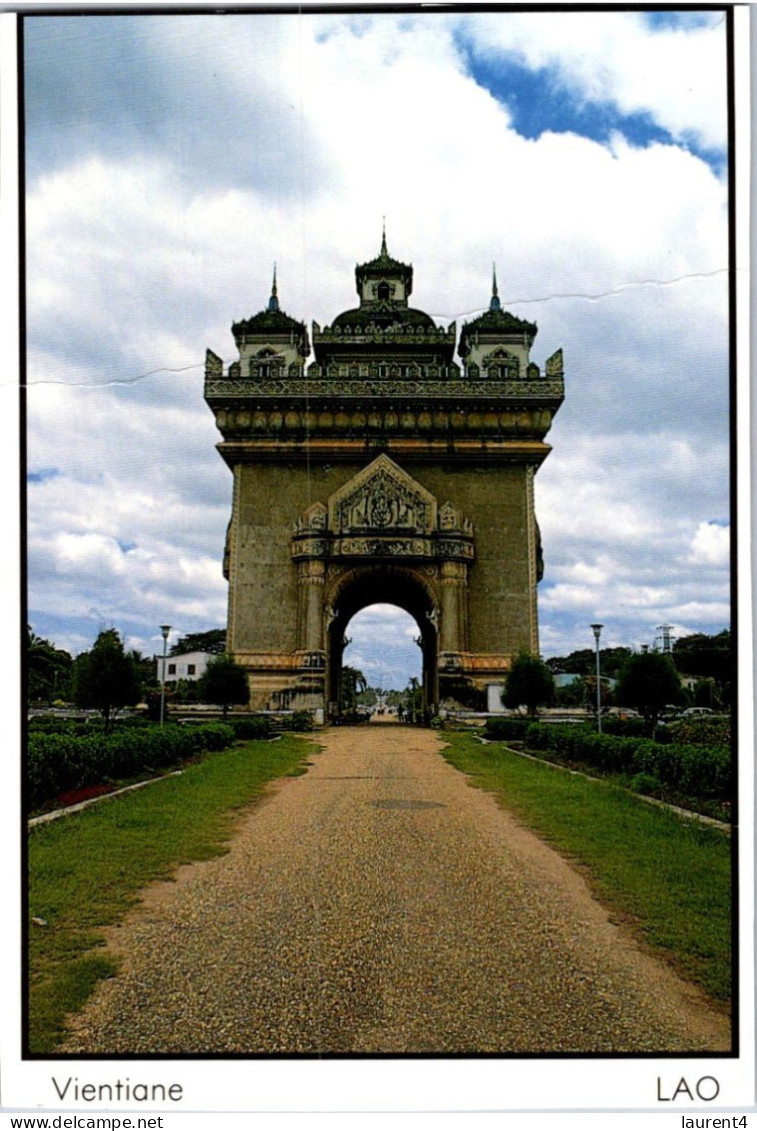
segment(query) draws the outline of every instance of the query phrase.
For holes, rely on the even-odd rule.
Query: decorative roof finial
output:
[[[492,297],[490,303],[490,310],[501,310],[501,305],[498,295],[498,291],[496,273],[496,263],[493,263]]]
[[[279,311],[279,306],[277,292],[276,263],[274,263],[271,296],[268,303],[268,311]]]
[[[388,254],[386,240],[386,230],[385,215],[382,219],[382,234],[381,257],[388,257]]]

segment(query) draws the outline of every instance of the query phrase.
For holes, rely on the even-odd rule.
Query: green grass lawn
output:
[[[731,989],[731,879],[730,838],[723,832],[649,804],[610,783],[590,781],[548,763],[529,761],[509,751],[504,744],[481,745],[472,735],[452,733],[443,736],[450,744],[443,752],[448,761],[471,777],[474,784],[495,793],[501,804],[579,867],[598,898],[609,908],[621,913],[641,940],[669,959],[682,975],[699,984],[716,999],[729,1000]]]
[[[102,927],[118,923],[139,898],[140,890],[155,880],[170,878],[179,865],[224,854],[238,811],[259,797],[270,780],[303,772],[305,760],[315,745],[298,736],[286,735],[276,742],[251,741],[203,758],[186,766],[183,773],[30,830],[29,843],[29,1053],[50,1054],[63,1038],[66,1014],[80,1009],[99,981],[114,972],[114,960],[99,948],[103,945]]]

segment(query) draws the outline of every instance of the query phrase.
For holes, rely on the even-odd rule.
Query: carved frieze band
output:
[[[299,536],[301,537],[296,537],[292,545],[292,556],[296,558],[303,558],[307,557],[318,558],[322,558],[328,556],[329,552],[329,541],[326,539],[317,539]]]
[[[429,538],[405,538],[389,537],[383,538],[353,537],[334,540],[332,550],[335,556],[351,556],[392,557],[401,556],[424,557],[433,555],[433,546]]]
[[[467,561],[472,561],[475,556],[473,540],[466,540],[462,536],[458,539],[427,537],[406,538],[393,536],[387,537],[362,537],[337,538],[332,541],[325,539],[310,539],[306,537],[297,537],[293,540],[291,551],[293,558],[374,557],[388,557],[405,556],[417,558],[434,558]]]
[[[562,398],[564,394],[564,381],[554,376],[536,379],[488,380],[445,380],[341,379],[234,380],[219,378],[215,376],[205,382],[205,398],[222,397],[262,397],[311,398],[316,397],[387,398],[421,397],[425,400],[436,398],[462,398],[466,400],[489,400],[493,398]]]

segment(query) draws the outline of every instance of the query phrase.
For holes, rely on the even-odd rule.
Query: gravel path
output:
[[[101,986],[74,1024],[65,1051],[92,1053],[398,1053],[708,1051],[729,1049],[729,1022],[696,990],[642,951],[591,897],[582,878],[564,860],[442,759],[437,734],[394,726],[327,731],[307,775],[278,782],[269,797],[243,818],[227,856],[180,869],[175,882],[156,884],[122,926],[109,931],[109,945],[123,958],[120,974]]]

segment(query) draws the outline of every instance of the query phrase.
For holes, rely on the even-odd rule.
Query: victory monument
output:
[[[233,474],[233,500],[224,556],[224,572],[229,584],[227,649],[249,672],[252,709],[309,708],[326,717],[335,714],[346,628],[351,618],[368,604],[391,603],[407,611],[417,622],[423,658],[424,705],[431,715],[446,703],[484,708],[497,699],[513,657],[522,649],[538,654],[537,587],[542,571],[540,536],[534,511],[533,476],[551,449],[544,440],[564,396],[562,351],[547,359],[544,373],[529,357],[538,327],[501,309],[494,276],[488,310],[460,328],[437,326],[430,316],[409,305],[414,268],[389,256],[384,236],[379,256],[354,269],[359,305],[338,315],[328,327],[312,323],[312,348],[306,325],[280,310],[275,277],[267,309],[231,326],[239,356],[227,369],[210,349],[206,354],[205,395],[223,439],[217,447]]]

